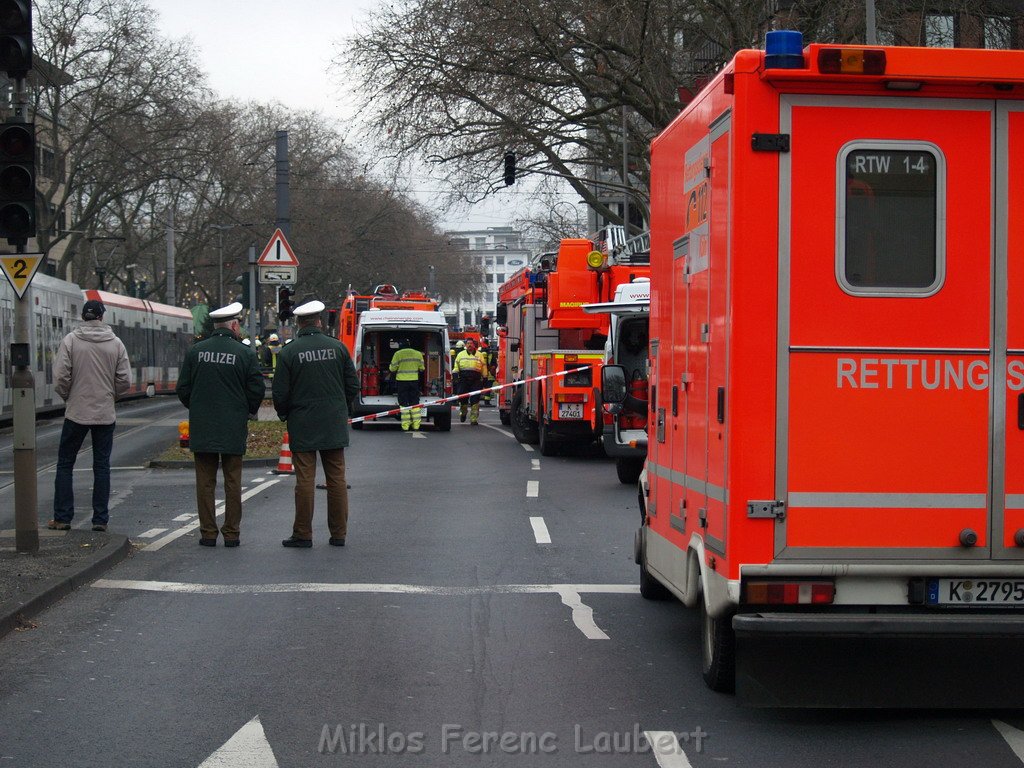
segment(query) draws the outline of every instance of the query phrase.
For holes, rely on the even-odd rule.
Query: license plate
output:
[[[561,419],[583,419],[583,403],[558,403],[558,417]]]
[[[928,603],[935,605],[1024,605],[1024,580],[994,579],[929,579],[928,584]]]

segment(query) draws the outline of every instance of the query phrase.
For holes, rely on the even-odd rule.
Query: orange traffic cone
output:
[[[286,431],[283,436],[283,440],[280,452],[278,466],[272,472],[276,474],[294,474],[292,459],[292,455],[289,442],[289,436]]]

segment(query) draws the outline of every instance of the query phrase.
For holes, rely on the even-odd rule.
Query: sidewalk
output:
[[[32,627],[31,618],[79,587],[93,580],[129,555],[131,548],[130,540],[125,535],[74,530],[68,531],[51,531],[45,528],[40,531],[40,545],[38,553],[28,554],[15,552],[15,530],[0,530],[0,638],[19,626]]]

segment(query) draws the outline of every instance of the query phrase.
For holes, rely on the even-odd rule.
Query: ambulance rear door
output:
[[[938,559],[987,560],[1003,545],[1001,496],[1005,467],[1001,442],[1006,409],[1006,309],[994,300],[1005,277],[1006,243],[995,238],[997,175],[1005,182],[1006,166],[999,158],[995,101],[800,94],[781,96],[780,132],[791,137],[790,151],[780,153],[779,331],[775,517],[776,557],[835,560]],[[1024,323],[1017,310],[1015,350],[1024,361]],[[1017,466],[1024,455],[1024,431],[1014,435]],[[1024,501],[1024,483],[1014,482],[1014,497]]]

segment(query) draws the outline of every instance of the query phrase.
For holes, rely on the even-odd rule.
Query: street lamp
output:
[[[96,274],[99,281],[99,290],[106,290],[105,279],[108,263],[110,259],[117,247],[116,243],[125,241],[127,238],[120,236],[98,236],[95,235],[86,237],[92,246]],[[110,241],[114,243],[107,254],[104,258],[104,263],[101,264],[97,251],[96,244],[97,241]]]

